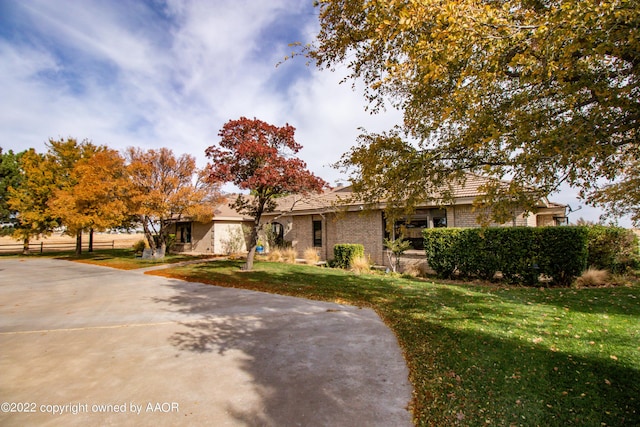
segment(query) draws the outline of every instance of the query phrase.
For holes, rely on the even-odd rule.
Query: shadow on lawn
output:
[[[370,338],[373,314],[353,308],[332,304],[323,304],[275,295],[261,296],[254,293],[191,283],[179,283],[170,286],[176,292],[172,296],[154,300],[171,311],[188,317],[181,324],[184,328],[171,336],[169,341],[177,350],[204,354],[215,353],[228,357],[252,378],[252,386],[260,401],[260,405],[250,407],[231,405],[226,409],[236,419],[246,425],[278,426],[283,425],[345,425],[353,423],[361,425],[374,425],[382,419],[389,425],[407,425],[410,417],[406,409],[410,393],[406,379],[406,371],[400,358],[400,367],[395,367],[393,360],[367,360],[374,354],[384,354],[387,348],[395,344],[395,339],[391,333],[374,340]],[[404,380],[406,393],[397,393],[398,388],[389,386],[400,379]]]

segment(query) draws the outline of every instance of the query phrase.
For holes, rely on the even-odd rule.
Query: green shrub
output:
[[[423,230],[424,246],[429,267],[434,270],[439,277],[444,278],[449,278],[455,273],[458,268],[459,261],[458,257],[459,235],[463,229],[453,228],[433,228]]]
[[[499,269],[499,257],[500,249],[498,245],[497,232],[501,229],[491,228],[469,228],[461,231],[458,252],[459,263],[458,268],[461,274],[468,276],[476,276],[486,280],[492,280]]]
[[[587,262],[588,266],[609,271],[614,274],[624,273],[629,268],[637,268],[640,264],[640,255],[638,249],[638,238],[632,231],[619,227],[612,227],[597,225],[587,227],[588,231],[588,258]]]
[[[541,236],[538,228],[525,227],[498,228],[496,239],[496,246],[500,248],[498,256],[499,269],[506,281],[513,284],[523,284],[532,286],[538,283],[540,274],[540,263],[539,258],[541,250]]]
[[[424,231],[425,251],[429,265],[440,277],[448,278],[458,271],[461,275],[491,280],[499,270],[508,283],[519,283],[531,286],[538,283],[541,275],[551,278],[554,284],[566,286],[586,268],[587,252],[587,233],[585,227],[546,227],[542,228],[524,227],[445,229],[428,229]]]
[[[334,257],[333,264],[335,267],[347,269],[350,268],[353,259],[358,256],[364,256],[364,246],[361,244],[336,244],[334,247]]]
[[[569,286],[576,277],[580,276],[587,267],[587,259],[588,253],[587,242],[588,230],[584,227],[544,227],[538,229],[540,236],[540,272],[551,278],[554,284],[562,286]]]

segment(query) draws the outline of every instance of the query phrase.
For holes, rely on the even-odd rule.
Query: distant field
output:
[[[144,238],[143,234],[120,234],[94,233],[94,243],[99,242],[114,242],[114,248],[129,248],[136,242]],[[55,233],[50,236],[31,240],[29,244],[33,247],[39,245],[42,241],[45,245],[62,244],[75,244],[75,237],[66,236],[59,233]],[[22,242],[6,236],[0,236],[0,246],[5,245],[21,245]],[[87,233],[86,235],[83,235],[83,245],[88,244],[89,237]]]

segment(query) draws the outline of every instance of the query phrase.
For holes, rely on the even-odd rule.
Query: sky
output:
[[[298,154],[312,172],[334,185],[339,181],[346,183],[346,176],[330,166],[355,144],[361,127],[370,132],[384,131],[401,122],[401,113],[392,109],[376,115],[369,114],[360,84],[339,83],[347,73],[346,67],[338,67],[333,71],[318,69],[301,56],[282,62],[295,49],[290,43],[311,43],[320,28],[313,0],[23,0],[0,0],[0,148],[21,151],[30,147],[45,153],[47,140],[71,137],[120,150],[133,146],[145,149],[168,147],[177,155],[186,153],[195,156],[199,168],[206,165],[205,149],[219,141],[218,132],[227,121],[243,117],[256,118],[277,126],[289,124],[296,128],[296,140],[304,147]],[[582,209],[570,214],[570,222],[581,218],[596,222],[602,211],[587,206],[576,198],[577,190],[564,188],[550,200]],[[621,219],[620,225],[629,226],[629,219]]]

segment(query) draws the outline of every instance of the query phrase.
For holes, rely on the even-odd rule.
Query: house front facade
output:
[[[228,197],[223,203],[216,207],[213,214],[213,220],[205,223],[188,220],[180,221],[175,223],[175,241],[173,248],[174,252],[201,254],[224,255],[247,252],[247,238],[246,233],[254,219],[239,214],[228,205],[234,201]]]
[[[473,200],[478,194],[473,190],[482,184],[481,179],[475,182],[468,180],[465,187],[456,192],[453,203],[443,206],[435,204],[417,207],[411,217],[397,218],[393,224],[389,224],[382,205],[376,208],[356,203],[348,204],[343,201],[351,199],[351,187],[339,187],[319,195],[306,198],[291,196],[279,202],[278,211],[265,216],[265,222],[278,225],[274,227],[282,231],[282,240],[289,243],[297,252],[300,257],[306,248],[315,248],[321,259],[326,260],[333,258],[333,248],[335,244],[350,243],[363,244],[366,254],[376,265],[389,265],[388,255],[384,245],[384,239],[394,239],[401,236],[412,243],[412,249],[407,254],[424,258],[422,231],[427,228],[452,227],[479,227],[477,220],[478,212],[473,207]],[[566,206],[542,200],[538,204],[536,213],[515,212],[512,220],[504,224],[490,224],[494,226],[548,226],[566,224]]]
[[[456,189],[451,203],[441,206],[435,203],[417,207],[411,217],[395,219],[394,224],[389,224],[384,212],[384,205],[373,207],[353,202],[351,187],[347,186],[334,188],[318,195],[305,196],[293,195],[279,199],[276,211],[263,215],[263,222],[275,239],[296,250],[300,259],[307,248],[314,248],[322,260],[333,259],[333,248],[336,244],[349,243],[362,244],[368,257],[377,265],[390,265],[384,245],[385,238],[396,238],[400,236],[411,241],[412,249],[408,254],[424,259],[422,232],[425,228],[452,227],[479,227],[477,220],[478,213],[473,207],[473,201],[478,195],[479,188],[486,182],[485,178],[471,176],[462,187]],[[206,224],[193,223],[191,230],[191,243],[182,250],[189,248],[191,252],[217,254],[229,254],[231,249],[238,248],[231,243],[239,241],[239,231],[251,224],[251,218],[242,217],[227,206],[221,206],[214,215],[213,222]],[[536,213],[515,212],[512,220],[504,224],[491,224],[503,226],[546,226],[566,223],[565,206],[542,200],[538,204]],[[181,237],[178,223],[176,234],[176,241]],[[241,248],[241,252],[246,250],[246,237]]]

